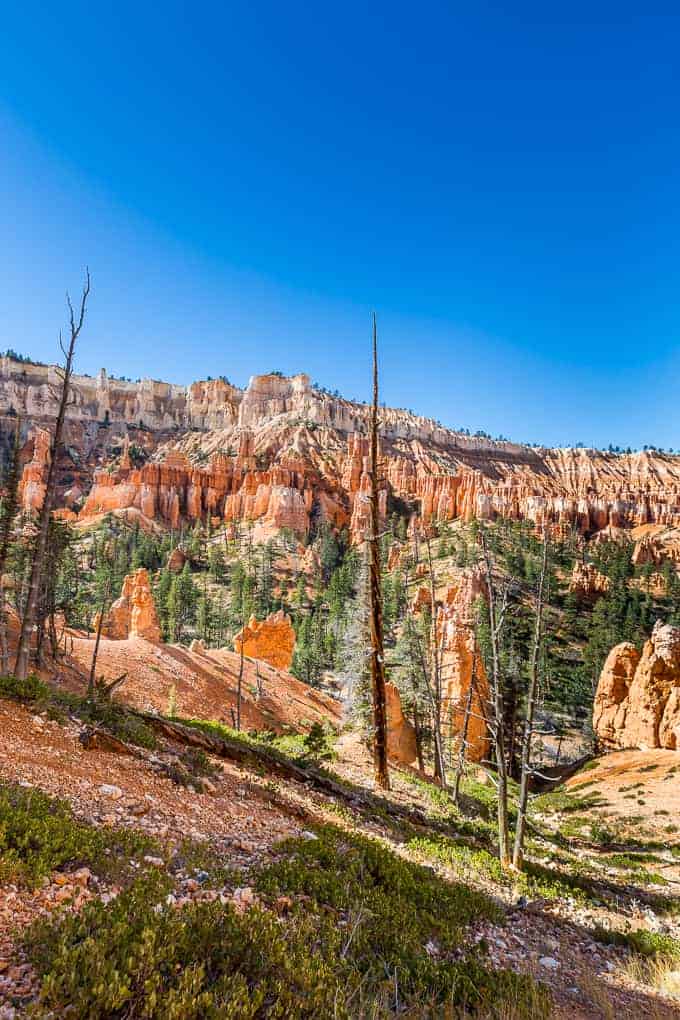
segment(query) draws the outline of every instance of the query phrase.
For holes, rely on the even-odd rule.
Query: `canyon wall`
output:
[[[76,376],[63,450],[60,454],[60,504],[84,517],[134,508],[141,514],[172,526],[209,516],[226,521],[251,520],[257,522],[259,539],[286,527],[303,537],[315,521],[325,519],[339,527],[348,526],[355,541],[364,537],[367,523],[368,465],[367,428],[369,407],[316,389],[304,373],[287,379],[276,374],[253,376],[244,391],[220,377],[184,387],[148,379],[135,383],[110,377],[102,370],[97,377]],[[668,530],[680,526],[680,457],[648,451],[624,455],[581,449],[538,449],[458,433],[404,410],[381,408],[381,511],[385,515],[398,499],[409,513],[418,512],[423,521],[505,517],[529,520],[538,528],[548,525],[555,534],[618,535],[625,529],[652,527]],[[24,421],[26,463],[21,494],[24,508],[35,510],[41,501],[47,443],[39,430],[49,429],[56,413],[57,369],[1,359],[0,364],[0,447],[5,450],[17,413]],[[663,554],[652,539],[640,543],[638,557],[658,560]]]

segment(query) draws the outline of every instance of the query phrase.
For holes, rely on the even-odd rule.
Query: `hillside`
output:
[[[54,369],[3,360],[0,366],[0,426],[6,463],[20,415],[19,511],[12,514],[9,469],[0,518],[6,529],[0,711],[0,1020],[71,1016],[78,1020],[294,1018],[504,1020],[608,1020],[614,1016],[667,1020],[678,1015],[680,847],[676,724],[680,716],[680,458],[669,454],[535,449],[454,432],[402,410],[381,411],[380,557],[390,790],[378,789],[370,755],[371,715],[365,538],[368,518],[367,408],[314,388],[306,377],[258,376],[242,391],[220,378],[188,387],[79,376],[57,460],[58,504],[52,516],[32,645],[32,675],[20,682],[11,673],[49,460]],[[509,830],[516,828],[539,587],[543,614],[536,654],[539,688],[529,774],[527,823],[522,870],[501,865],[497,786],[501,765],[507,774]],[[492,607],[503,617],[496,659],[492,643]]]

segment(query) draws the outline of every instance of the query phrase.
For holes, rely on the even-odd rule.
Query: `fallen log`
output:
[[[588,753],[574,761],[554,766],[538,767],[529,780],[529,788],[531,792],[545,792],[553,789],[577,773],[589,762],[595,757],[592,753]]]
[[[79,735],[79,740],[84,749],[131,756],[139,758],[147,757],[137,749],[116,737],[107,731],[97,727],[86,727]]]
[[[419,827],[440,832],[462,842],[468,842],[467,838],[457,833],[455,827],[439,820],[430,818],[418,809],[403,807],[387,799],[346,786],[332,778],[313,765],[299,765],[273,749],[254,745],[232,738],[207,733],[203,730],[150,713],[138,712],[139,716],[159,734],[166,738],[242,764],[249,767],[261,765],[276,776],[315,788],[320,792],[344,801],[354,808],[361,808],[377,815],[386,814],[395,819]]]

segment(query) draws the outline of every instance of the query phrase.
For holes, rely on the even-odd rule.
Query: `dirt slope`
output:
[[[178,645],[153,644],[141,638],[130,638],[125,640],[101,640],[97,663],[97,674],[111,680],[127,672],[127,678],[120,690],[120,698],[141,709],[167,712],[171,689],[175,687],[176,715],[222,721],[230,725],[236,708],[240,657],[227,649],[192,650]],[[307,730],[313,722],[340,724],[342,713],[340,703],[325,694],[307,686],[288,673],[277,670],[265,663],[245,658],[242,686],[242,724],[246,729]],[[72,657],[86,675],[90,666],[94,645],[94,640],[73,637]]]

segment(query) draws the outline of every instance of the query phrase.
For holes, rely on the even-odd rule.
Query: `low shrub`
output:
[[[154,733],[136,714],[124,706],[111,700],[97,698],[92,700],[63,690],[51,687],[34,675],[29,675],[23,682],[10,675],[0,678],[0,697],[5,697],[19,702],[36,706],[44,710],[53,718],[63,722],[65,714],[70,714],[85,722],[103,727],[123,741],[148,749],[154,749],[157,745]]]
[[[69,702],[71,709],[82,721],[97,725],[102,727],[124,742],[147,749],[153,750],[158,745],[153,731],[141,718],[118,703],[111,701],[90,701],[80,698]]]
[[[14,675],[0,676],[0,697],[6,698],[24,703],[46,702],[49,698],[50,692],[49,687],[35,675],[30,674],[23,680],[19,680]]]
[[[148,1020],[313,1020],[408,1016],[413,1018],[462,1017],[478,1009],[487,1017],[546,1018],[549,1014],[548,994],[528,977],[486,968],[481,961],[463,956],[461,928],[475,917],[498,918],[498,907],[481,894],[441,881],[431,871],[401,859],[380,844],[327,826],[318,831],[318,838],[291,840],[281,846],[278,859],[251,876],[261,902],[244,913],[217,901],[178,908],[167,903],[168,879],[160,874],[139,881],[106,907],[91,901],[78,915],[35,925],[26,941],[29,957],[43,980],[36,1018],[67,1014],[74,1020],[104,1020],[113,1017],[142,1017]],[[283,896],[288,906],[283,916],[274,909]]]
[[[67,803],[50,797],[38,790],[2,784],[0,788],[0,880],[33,886],[59,868],[85,866],[104,876],[119,876],[128,869],[130,858],[158,852],[156,841],[129,830],[94,826],[78,821]]]
[[[680,963],[680,940],[667,935],[642,929],[630,931],[620,931],[605,929],[599,925],[590,930],[592,937],[603,944],[626,946],[638,955],[659,960],[670,963]]]

